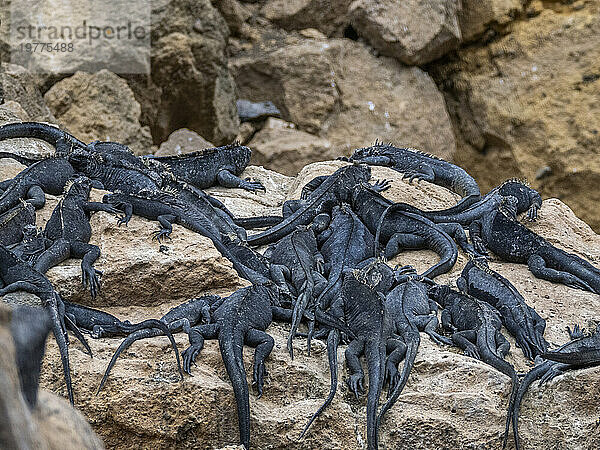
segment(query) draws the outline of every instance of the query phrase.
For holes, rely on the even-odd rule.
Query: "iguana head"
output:
[[[531,188],[525,181],[514,179],[510,179],[501,184],[497,189],[497,192],[504,197],[512,196],[517,200],[516,207],[518,215],[527,211],[532,207],[541,207],[542,203],[542,199],[540,195],[536,190]]]
[[[451,291],[450,285],[444,285],[434,284],[428,288],[428,293],[429,297],[435,301],[443,307],[445,307],[447,303],[448,296]]]
[[[73,180],[71,184],[67,186],[67,196],[81,196],[87,199],[91,193],[92,183],[90,179],[84,176],[79,176]]]

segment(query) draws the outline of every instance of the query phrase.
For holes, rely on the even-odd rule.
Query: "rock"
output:
[[[147,126],[141,126],[140,121],[141,109],[126,81],[113,73],[106,70],[102,70],[94,74],[79,72],[70,77],[58,82],[45,94],[44,98],[62,126],[82,141],[89,142],[96,140],[107,141],[115,141],[129,146],[134,153],[139,154],[147,153],[153,139]]]
[[[56,120],[46,105],[33,76],[29,71],[22,67],[14,64],[2,63],[0,66],[0,103],[5,103],[11,101],[17,102],[27,114],[27,120],[47,122],[55,122]]]
[[[246,21],[252,16],[252,12],[243,4],[236,0],[213,0],[212,3],[219,11],[225,20],[232,34],[237,35],[241,32]]]
[[[214,145],[206,140],[201,136],[188,129],[184,128],[175,131],[169,136],[168,140],[162,143],[154,156],[168,156],[184,154],[193,152],[208,148],[214,147]]]
[[[49,392],[39,391],[37,405],[31,411],[25,402],[21,391],[19,378],[15,362],[15,351],[10,329],[11,309],[0,301],[0,341],[2,349],[0,353],[0,427],[0,448],[33,448],[41,450],[59,450],[68,449],[103,450],[104,446],[81,413],[76,410],[66,401]]]
[[[128,81],[142,107],[143,122],[149,124],[155,141],[162,142],[174,131],[184,127],[196,132],[217,145],[228,143],[236,136],[239,124],[235,106],[235,86],[227,66],[225,50],[229,33],[226,22],[208,0],[161,0],[152,3],[152,36],[151,77],[130,76]]]
[[[422,65],[439,58],[450,51],[456,48],[461,40],[461,33],[458,22],[458,16],[461,6],[460,1],[434,0],[407,0],[399,2],[392,0],[375,1],[369,0],[356,0],[350,6],[350,15],[353,26],[360,35],[370,42],[372,46],[385,55],[393,57],[406,64],[413,65]]]
[[[257,121],[266,119],[268,117],[278,117],[282,114],[271,101],[253,102],[243,99],[239,99],[236,103],[239,119],[240,117],[240,122]]]
[[[452,158],[455,150],[454,138],[443,98],[429,76],[419,68],[404,66],[390,58],[373,56],[365,45],[346,39],[332,39],[325,41],[299,39],[268,49],[257,48],[254,52],[231,59],[231,65],[241,97],[256,101],[269,97],[282,112],[282,118],[297,125],[298,129],[328,140],[339,154],[349,154],[352,149],[371,144],[377,139],[394,142],[398,145],[410,145],[446,158]]]
[[[270,118],[262,129],[256,133],[248,145],[252,148],[253,152],[252,160],[254,164],[263,165],[271,169],[287,175],[295,175],[302,169],[306,161],[327,160],[335,157],[336,152],[329,141],[299,130],[295,129],[294,125],[277,119]]]
[[[116,339],[92,340],[91,344],[95,357],[91,360],[76,341],[70,346],[76,402],[111,449],[151,446],[159,448],[181,446],[182,441],[191,448],[219,447],[237,444],[237,423],[233,393],[222,362],[216,341],[207,341],[191,377],[179,383],[173,355],[165,338],[155,338],[137,343],[121,355],[101,395],[94,395],[105,368],[120,341]],[[510,380],[486,364],[463,355],[454,348],[438,347],[423,333],[421,346],[406,388],[380,428],[381,447],[441,448],[466,447],[497,448],[500,444],[510,389]],[[267,331],[275,338],[275,347],[267,362],[269,381],[261,398],[251,389],[251,439],[255,448],[358,448],[365,442],[365,399],[355,400],[343,381],[347,376],[342,345],[338,354],[339,383],[338,392],[332,404],[314,424],[302,441],[296,440],[306,422],[328,394],[329,382],[325,343],[314,341],[311,356],[307,355],[303,338],[296,341],[296,357],[290,361],[286,348],[287,325],[273,324]],[[566,448],[592,448],[599,443],[598,435],[592,432],[600,405],[600,386],[595,381],[600,374],[600,367],[571,372],[540,387],[535,382],[523,401],[520,427],[524,447],[548,448],[559,442]],[[577,323],[590,328],[597,319],[600,303],[599,296],[534,278],[524,265],[492,261],[490,266],[509,279],[548,323],[546,337],[555,346],[569,340],[564,327]],[[329,174],[347,164],[338,160],[307,165],[295,180],[251,166],[245,173],[260,179],[272,196],[248,193],[242,198],[231,190],[215,189],[232,197],[218,197],[237,213],[273,211],[287,198],[297,198],[303,184],[316,176]],[[545,200],[533,229],[563,248],[586,257],[596,266],[600,265],[600,238],[559,200]],[[373,167],[372,179],[385,178],[392,180],[392,186],[384,195],[395,201],[408,201],[427,210],[455,204],[457,198],[447,190],[425,182],[411,185],[396,172],[385,167]],[[164,281],[152,303],[103,308],[123,319],[134,321],[160,316],[179,301],[179,274]],[[65,395],[56,346],[51,342],[43,368],[42,385],[53,391]],[[389,264],[413,264],[419,272],[436,262],[438,257],[430,251],[405,251]],[[510,337],[511,347],[508,359],[521,372],[531,367]],[[457,265],[450,273],[439,277],[438,282],[454,282],[469,259],[461,252]],[[137,277],[135,261],[121,267],[121,278]],[[210,290],[225,294],[233,289],[214,280]],[[253,351],[246,347],[245,368],[250,372]],[[180,350],[188,347],[186,335],[176,335]],[[273,199],[271,206],[258,209],[258,201]],[[123,241],[122,246],[138,247],[140,241]],[[102,304],[117,304],[111,299],[103,298]],[[184,230],[177,228],[173,239]],[[141,281],[138,290],[146,289]]]
[[[431,73],[445,92],[459,146],[455,160],[476,178],[483,190],[491,188],[510,172],[528,178],[544,196],[556,196],[571,206],[576,214],[596,230],[600,230],[600,213],[597,207],[600,196],[597,186],[600,181],[600,161],[597,150],[600,144],[600,114],[595,101],[600,93],[600,46],[596,45],[600,28],[600,5],[587,2],[582,10],[566,4],[563,12],[557,12],[550,8],[541,10],[540,14],[509,25],[510,33],[490,43],[487,47],[473,46],[460,50],[455,61],[432,68]]]
[[[342,35],[344,28],[349,24],[348,8],[352,0],[267,0],[259,12],[267,19],[278,26],[288,30],[298,30],[306,28],[315,28],[330,36],[334,35],[338,36]]]
[[[462,9],[459,10],[458,17],[463,42],[468,42],[478,37],[486,31],[491,25],[505,25],[513,20],[522,9],[522,0],[462,0]]]
[[[0,152],[7,152],[34,159],[41,159],[54,154],[55,150],[51,145],[41,140],[25,138],[20,138],[16,139],[11,139],[0,141]],[[11,104],[0,105],[0,126],[10,123],[22,122],[21,116],[19,118],[20,109]],[[0,159],[0,173],[4,175],[2,168],[6,166],[14,167],[14,160],[8,159]],[[9,171],[12,173],[11,178],[17,174],[23,167],[19,164],[17,172]],[[8,173],[4,179],[9,178]]]
[[[28,114],[18,102],[10,100],[3,103],[2,105],[6,110],[8,112],[14,115],[20,121],[29,121],[30,119]]]

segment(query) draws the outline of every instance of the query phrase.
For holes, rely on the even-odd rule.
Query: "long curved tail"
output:
[[[542,358],[566,364],[577,365],[595,364],[600,363],[600,349],[591,349],[584,352],[563,352],[565,351],[557,352],[546,352],[541,355]]]
[[[335,330],[330,330],[329,333],[327,343],[327,349],[330,373],[330,391],[326,400],[313,415],[304,428],[299,438],[301,439],[314,421],[331,403],[335,395],[337,388],[338,377],[337,370],[337,350],[339,342],[339,333]]]
[[[367,399],[367,446],[368,450],[378,450],[378,425],[377,416],[379,400],[383,385],[385,370],[385,363],[386,353],[385,344],[371,340],[367,340],[365,347],[365,352],[369,377],[369,381]]]
[[[132,345],[137,340],[149,338],[162,335],[163,331],[157,328],[144,328],[146,329],[139,330],[131,334],[124,339],[119,346],[115,352],[109,363],[96,393],[97,396],[101,391],[107,380],[112,369],[121,353]]]
[[[57,300],[56,297],[46,305],[52,321],[52,330],[58,345],[61,358],[66,386],[69,400],[72,405],[74,404],[74,400],[70,370],[68,347],[68,343],[63,325],[63,321],[60,316]]]
[[[33,122],[23,122],[21,123],[11,123],[0,127],[0,141],[15,138],[33,138],[42,140],[54,146],[56,146],[59,139],[64,139],[77,146],[84,147],[87,145],[73,136],[57,127],[43,123]]]
[[[399,380],[391,395],[381,409],[378,418],[378,424],[380,424],[386,412],[394,405],[401,393],[407,382],[416,357],[420,342],[420,336],[418,331],[416,332],[411,332],[407,337],[407,347],[403,370]]]
[[[220,329],[218,338],[221,355],[233,388],[237,406],[238,422],[240,437],[240,441],[247,450],[250,444],[250,416],[249,393],[246,372],[243,363],[243,356],[242,352],[244,341],[244,336],[234,329],[227,333]]]

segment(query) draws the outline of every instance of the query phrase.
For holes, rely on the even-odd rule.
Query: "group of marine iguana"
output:
[[[92,356],[86,338],[125,336],[109,364],[98,390],[102,390],[119,355],[137,340],[162,335],[169,337],[183,379],[182,370],[188,374],[206,339],[216,339],[235,394],[241,444],[250,448],[250,418],[249,389],[242,357],[243,344],[255,347],[252,379],[260,398],[266,373],[266,361],[275,343],[267,331],[273,320],[291,322],[287,348],[293,359],[294,337],[306,335],[308,353],[312,339],[326,339],[331,378],[330,395],[304,428],[303,436],[317,416],[333,401],[337,386],[337,347],[346,342],[347,386],[358,397],[365,392],[365,376],[360,359],[364,355],[368,374],[367,403],[367,448],[378,449],[378,427],[405,387],[424,331],[436,344],[459,346],[467,356],[478,358],[511,378],[512,385],[503,443],[507,443],[509,428],[512,422],[515,445],[519,449],[518,420],[519,406],[529,385],[536,380],[546,381],[568,370],[600,364],[600,327],[589,335],[578,327],[568,331],[572,340],[551,351],[544,337],[545,322],[508,280],[488,267],[486,255],[491,251],[502,260],[527,264],[535,277],[600,294],[600,270],[585,260],[557,248],[518,221],[519,213],[534,221],[543,202],[537,192],[521,181],[508,180],[482,197],[476,181],[460,167],[411,148],[400,148],[378,142],[341,159],[349,163],[328,176],[316,177],[303,187],[300,199],[284,202],[281,216],[238,217],[202,189],[217,185],[254,191],[265,189],[260,183],[239,177],[250,161],[250,149],[237,143],[174,157],[135,156],[125,145],[112,142],[83,143],[58,127],[32,122],[0,126],[0,139],[33,138],[49,142],[57,151],[41,161],[10,153],[0,153],[1,158],[13,158],[27,167],[14,178],[0,183],[0,295],[22,290],[39,296],[47,313],[43,318],[21,306],[14,311],[15,342],[25,398],[34,406],[45,338],[51,329],[59,346],[69,400],[74,401],[69,364],[68,331],[72,332]],[[240,276],[252,283],[226,297],[205,294],[175,307],[162,317],[133,324],[96,309],[64,301],[43,273],[68,258],[81,258],[82,281],[94,299],[101,289],[101,272],[93,266],[101,250],[91,243],[90,215],[97,210],[116,215],[120,226],[136,215],[158,222],[161,228],[152,235],[159,243],[171,236],[174,222],[210,239]],[[409,204],[391,202],[382,193],[390,186],[387,180],[370,183],[372,165],[391,167],[410,180],[426,180],[449,189],[463,197],[457,204],[444,210],[424,211]],[[386,262],[405,249],[430,249],[439,255],[439,261],[419,275],[411,266],[392,267]],[[523,379],[505,358],[510,346],[500,328],[506,326],[525,356],[537,363]],[[454,287],[436,284],[433,278],[450,271],[456,262],[459,247],[471,257]],[[45,193],[62,197],[42,231],[35,226],[35,210],[45,206]],[[172,334],[186,332],[191,345],[180,356]],[[109,191],[99,203],[88,200],[92,187]],[[380,396],[387,385],[388,398],[380,408]],[[306,323],[307,333],[299,333],[300,322]],[[264,229],[248,236],[246,230]],[[35,321],[24,331],[22,324]],[[441,324],[436,315],[441,306]],[[261,254],[256,247],[268,246]]]

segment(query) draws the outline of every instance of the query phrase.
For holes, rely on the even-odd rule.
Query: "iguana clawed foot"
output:
[[[100,279],[103,273],[103,272],[90,266],[82,264],[82,283],[84,287],[89,287],[92,300],[96,297],[100,290]]]
[[[263,361],[254,363],[253,372],[253,378],[252,385],[256,387],[258,395],[257,398],[261,397],[263,393],[264,380],[266,376],[268,376],[265,365]]]
[[[170,236],[171,232],[171,230],[162,229],[153,233],[152,238],[152,240],[156,240],[160,244],[162,238],[162,241],[167,240],[165,239],[171,240]]]
[[[251,192],[260,191],[266,192],[266,188],[260,182],[256,181],[251,181],[250,178],[245,178],[247,179],[242,180],[239,187],[249,191]]]
[[[353,392],[358,401],[360,395],[364,394],[364,376],[361,374],[352,374],[346,379],[346,383],[348,386],[351,392]]]

